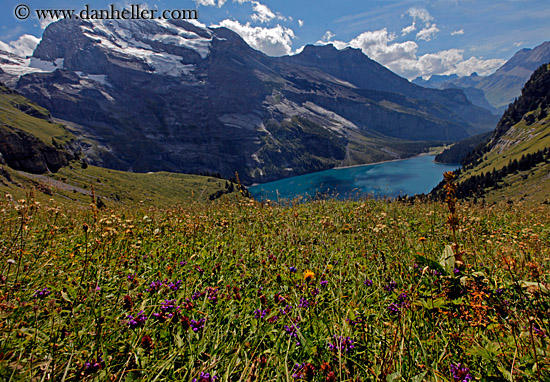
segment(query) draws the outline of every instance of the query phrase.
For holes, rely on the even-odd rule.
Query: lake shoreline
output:
[[[351,165],[347,166],[340,166],[334,167],[331,169],[343,169],[359,167],[389,163],[396,162],[404,160],[412,159],[424,156],[429,156],[432,154],[428,153],[420,153],[420,154],[413,156],[404,158],[388,160],[384,161],[373,162],[364,164]]]
[[[433,153],[422,153],[413,157],[397,160],[392,160],[364,165],[341,167],[283,179],[258,185],[248,189],[256,200],[267,199],[276,200],[280,198],[289,200],[299,196],[311,197],[318,195],[336,192],[338,198],[346,197],[346,195],[373,195],[377,197],[396,197],[402,195],[412,195],[430,192],[442,180],[444,171],[454,171],[457,167],[435,163]]]
[[[411,157],[402,158],[383,161],[373,162],[362,164],[353,165],[345,166],[339,166],[328,169],[300,175],[294,175],[299,176],[306,175],[329,170],[335,170],[353,168],[373,165],[377,165],[381,164],[401,161],[420,157],[425,156],[429,156],[433,154],[427,152],[425,153],[421,153]],[[267,182],[263,183],[254,183],[246,187],[249,188],[272,182]],[[286,178],[282,178],[281,180]],[[438,162],[433,161],[436,163]]]

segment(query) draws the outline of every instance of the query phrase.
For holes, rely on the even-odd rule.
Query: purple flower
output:
[[[161,302],[161,313],[153,313],[153,316],[162,322],[175,318],[176,317],[181,307],[176,305],[176,300],[171,300],[165,299],[164,302]]]
[[[388,307],[387,309],[388,311],[391,315],[395,315],[399,314],[400,310],[400,308],[397,304],[393,303],[391,303]]]
[[[308,300],[304,298],[300,298],[300,300],[299,307],[302,308],[307,308],[310,304]]]
[[[163,286],[163,282],[159,280],[153,282],[151,282],[150,286],[145,290],[148,292],[154,292],[158,290]]]
[[[147,316],[145,316],[143,310],[139,312],[138,316],[134,318],[131,314],[127,316],[128,320],[128,325],[129,325],[131,329],[136,329],[135,328],[144,326],[145,323],[147,319]]]
[[[201,331],[204,329],[205,321],[207,321],[203,318],[201,318],[201,319],[197,321],[195,320],[191,320],[190,325],[193,331],[196,332]]]
[[[128,281],[133,281],[135,279],[136,275],[135,273],[133,274],[129,274],[127,277]]]
[[[290,313],[291,309],[292,311],[292,306],[287,304],[284,309],[282,309],[280,308],[279,310],[282,315],[286,315],[286,314]]]
[[[182,284],[182,280],[178,280],[178,281],[174,283],[175,282],[170,282],[168,285],[169,288],[173,291],[177,291],[181,285]]]
[[[286,325],[285,324],[284,329],[288,335],[296,340],[296,346],[300,346],[301,344],[298,340],[298,336],[297,331],[299,328],[300,327],[296,324],[292,324],[291,326]]]
[[[533,328],[534,333],[541,338],[545,338],[546,336],[546,332],[538,327],[534,325]]]
[[[208,287],[207,289],[208,295],[208,299],[214,304],[216,304],[218,301],[219,288],[214,288]]]
[[[202,297],[207,293],[203,292],[200,292],[196,291],[198,292],[194,292],[191,298],[193,299],[191,300],[196,300]]]
[[[192,382],[212,382],[218,379],[218,377],[214,375],[210,375],[210,373],[202,372],[201,373],[198,380],[197,378],[192,378]]]
[[[279,318],[276,314],[275,316],[268,318],[268,322],[270,323],[274,323],[278,321]]]
[[[384,290],[390,293],[397,287],[397,283],[393,281],[391,281],[388,285],[384,286]]]
[[[452,376],[455,382],[467,382],[472,380],[473,379],[470,373],[468,368],[462,366],[460,362],[456,365],[452,364],[450,368]]]
[[[347,353],[353,350],[354,348],[354,340],[349,337],[338,336],[334,335],[334,343],[329,342],[328,345],[329,350],[335,353],[341,352],[343,353]]]
[[[295,273],[297,272],[297,268],[293,267],[295,266],[291,266],[290,265],[289,270],[291,273]]]
[[[90,362],[86,362],[84,368],[84,373],[87,375],[93,374],[97,372],[101,369],[103,364],[103,360],[101,356],[99,356],[97,360],[93,360]]]
[[[266,316],[267,312],[267,310],[262,310],[258,309],[254,311],[256,320],[257,319],[262,319]]]
[[[51,290],[50,292],[48,288],[44,288],[41,290],[36,290],[34,295],[32,296],[35,298],[43,299],[49,295],[51,294]]]
[[[369,287],[373,285],[373,281],[369,279],[366,279],[364,282],[364,286],[365,284],[368,288]]]
[[[327,280],[323,280],[320,282],[320,286],[323,288],[324,288],[328,285],[328,281]]]
[[[455,276],[456,276],[460,275],[461,271],[460,269],[455,267],[453,270]]]

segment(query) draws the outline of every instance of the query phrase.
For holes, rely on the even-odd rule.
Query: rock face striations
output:
[[[269,57],[249,47],[239,35],[225,28],[207,28],[184,21],[105,21],[61,20],[49,25],[32,57],[27,60],[7,58],[13,64],[0,66],[19,92],[50,111],[54,117],[71,123],[75,128],[75,134],[94,142],[84,150],[92,163],[112,168],[140,172],[164,170],[179,172],[215,172],[231,177],[237,170],[244,183],[262,182],[346,164],[355,164],[410,156],[421,152],[430,142],[452,142],[493,128],[497,120],[489,112],[470,103],[462,91],[456,89],[442,90],[426,89],[410,83],[353,49],[338,50],[331,46],[308,46],[298,55],[286,57]],[[18,67],[16,62],[24,62],[25,68]]]

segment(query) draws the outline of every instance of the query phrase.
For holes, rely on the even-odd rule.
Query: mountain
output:
[[[485,107],[486,101],[494,108],[498,114],[502,114],[509,104],[513,102],[521,93],[521,89],[530,77],[534,70],[543,64],[550,61],[550,41],[547,41],[532,49],[523,49],[519,51],[509,60],[493,74],[489,76],[479,76],[475,73],[468,77],[450,78],[445,79],[440,76],[426,81],[419,78],[415,79],[413,82],[419,85],[427,87],[440,89],[455,88],[463,89],[471,102],[481,107]],[[484,99],[480,97],[479,92],[473,93],[474,89],[483,92]]]
[[[470,137],[460,141],[453,144],[448,148],[447,148],[440,153],[436,155],[434,160],[439,163],[456,164],[461,164],[464,159],[473,151],[477,149],[478,146],[485,144],[492,135],[493,132],[487,132],[481,134]]]
[[[61,125],[53,122],[49,112],[26,99],[0,82],[0,164],[9,166],[14,169],[37,174],[58,170],[79,156],[80,148],[73,135]]]
[[[0,63],[3,78],[25,96],[50,111],[54,117],[70,126],[72,131],[84,144],[82,149],[91,163],[115,169],[143,172],[164,170],[178,172],[217,172],[229,178],[237,171],[243,183],[263,182],[333,167],[407,157],[421,152],[436,142],[451,142],[491,129],[497,119],[484,109],[472,105],[461,90],[451,89],[443,91],[419,87],[398,76],[354,49],[338,50],[332,46],[306,47],[300,55],[280,58],[269,57],[249,47],[239,35],[225,28],[206,28],[181,20],[92,21],[61,20],[49,25],[31,58],[1,57],[11,63]]]
[[[545,64],[536,69],[525,85],[520,96],[505,112],[492,135],[483,142],[464,159],[463,166],[459,171],[457,195],[461,197],[489,197],[493,200],[519,198],[541,200],[550,200],[550,64]]]
[[[39,200],[57,199],[58,202],[75,201],[88,205],[94,193],[98,206],[118,204],[134,205],[139,201],[142,205],[171,206],[186,200],[214,199],[238,192],[240,185],[221,179],[217,176],[205,176],[162,173],[137,174],[106,169],[100,167],[88,166],[81,154],[81,146],[86,142],[79,142],[66,126],[53,122],[49,111],[33,103],[0,82],[0,189],[2,193],[12,195],[16,199],[27,198],[31,188],[40,191],[34,195]]]

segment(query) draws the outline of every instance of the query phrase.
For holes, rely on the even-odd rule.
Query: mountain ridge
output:
[[[90,22],[63,20],[49,25],[29,64],[39,66],[41,70],[21,69],[14,87],[28,98],[50,110],[54,116],[77,126],[76,135],[94,137],[97,143],[83,148],[91,163],[117,169],[143,172],[164,170],[180,172],[219,172],[228,177],[238,171],[244,183],[262,182],[343,165],[364,163],[413,156],[437,141],[451,142],[490,129],[496,120],[488,112],[471,104],[460,90],[436,91],[412,85],[358,51],[339,51],[332,47],[311,47],[303,50],[308,54],[328,49],[350,67],[359,67],[354,84],[346,80],[341,72],[325,70],[314,65],[304,66],[304,56],[273,58],[251,48],[236,33],[224,28],[202,28],[184,21],[155,23]],[[371,71],[384,74],[385,79],[402,85],[402,89],[389,92],[379,89],[360,88],[368,85]]]
[[[438,89],[453,88],[457,88],[462,89],[466,92],[470,92],[469,99],[475,104],[482,107],[487,107],[486,104],[490,104],[491,110],[499,114],[503,113],[510,103],[521,94],[521,90],[535,69],[546,62],[550,61],[550,41],[546,41],[531,49],[525,48],[518,51],[514,55],[492,74],[488,76],[480,76],[475,73],[469,76],[463,77],[452,77],[440,76],[426,80],[418,78],[412,82],[419,85]],[[483,98],[479,92],[483,92]]]

